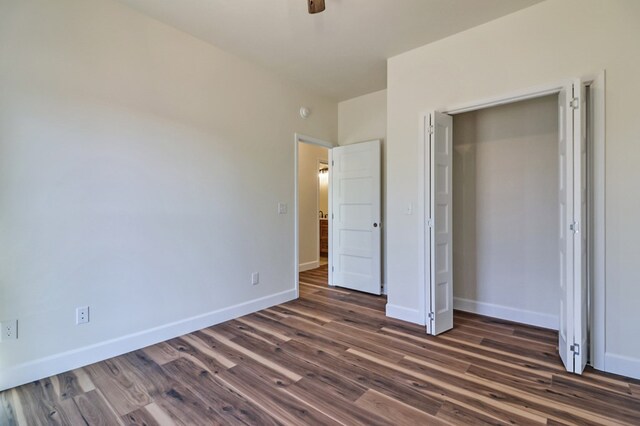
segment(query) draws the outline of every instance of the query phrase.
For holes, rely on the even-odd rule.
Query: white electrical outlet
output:
[[[259,273],[257,272],[253,272],[251,275],[251,281],[252,285],[256,285],[259,284]]]
[[[0,334],[0,341],[10,340],[17,339],[18,335],[18,320],[8,320],[0,322],[1,333]]]
[[[287,214],[287,204],[285,203],[278,203],[278,213],[281,214]]]
[[[83,306],[85,307],[80,307],[76,308],[76,323],[77,325],[84,324],[89,322],[89,307],[87,306]]]

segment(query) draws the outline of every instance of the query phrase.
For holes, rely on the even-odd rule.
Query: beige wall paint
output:
[[[384,225],[386,214],[386,154],[387,120],[387,90],[382,90],[338,103],[338,142],[340,146],[377,139],[382,141],[381,145],[382,167],[381,165],[382,217],[383,226],[382,231],[382,270],[383,288],[386,293],[386,243],[386,229]]]
[[[633,371],[640,377],[640,341],[639,337],[640,270],[636,267],[640,244],[640,200],[636,186],[640,179],[640,145],[637,140],[640,130],[636,100],[640,91],[640,58],[637,45],[640,38],[640,2],[633,0],[548,0],[524,10],[390,59],[388,63],[387,225],[389,302],[421,316],[423,312],[424,286],[419,280],[418,238],[421,218],[416,215],[409,217],[402,213],[402,205],[418,201],[418,150],[420,134],[420,116],[425,111],[446,108],[606,69],[607,74],[606,125],[606,282],[606,339],[607,365],[615,365],[618,371]]]
[[[559,309],[559,260],[557,254],[559,230],[558,191],[559,166],[558,157],[558,100],[556,95],[455,115],[453,121],[453,263],[454,297],[479,303],[479,314],[491,310],[492,315],[507,315],[506,319],[534,321],[534,324],[557,328]]]
[[[319,210],[322,210],[319,204],[319,197],[318,164],[319,160],[327,161],[328,157],[328,149],[324,147],[307,143],[299,142],[298,155],[298,181],[299,219],[298,223],[299,229],[299,264],[303,267],[319,260]],[[326,208],[322,211],[326,213]]]
[[[294,291],[294,132],[307,133],[326,140],[337,140],[337,104],[203,42],[110,0],[0,1],[0,242],[0,319],[19,318],[20,339],[0,344],[0,387],[17,384],[7,382],[13,371],[37,371],[39,361],[62,354],[56,365],[76,362],[81,351],[127,335],[134,339],[148,331],[253,300]],[[76,326],[74,320],[76,306],[91,306],[91,324]],[[305,121],[297,115],[301,104],[313,109],[313,115]],[[289,214],[278,215],[277,202],[289,204]],[[252,287],[249,273],[260,271],[260,284]]]
[[[382,90],[344,101],[338,104],[338,112],[339,116],[338,125],[338,137],[339,145],[345,145],[353,143],[376,139],[386,139],[387,121],[387,90]]]

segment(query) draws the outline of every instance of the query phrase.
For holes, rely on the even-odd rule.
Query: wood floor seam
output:
[[[557,333],[551,330],[458,311],[454,312],[454,329],[437,337],[428,336],[424,327],[385,316],[386,298],[327,286],[328,266],[301,273],[298,299],[113,358],[14,388],[0,393],[0,426],[72,425],[95,424],[138,426],[246,425],[438,425],[640,425],[640,380],[602,373],[588,367],[583,376],[567,374],[556,352]]]

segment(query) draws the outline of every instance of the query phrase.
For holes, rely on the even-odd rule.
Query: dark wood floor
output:
[[[385,298],[327,287],[326,266],[301,274],[300,299],[93,365],[0,393],[0,425],[88,424],[125,425],[294,424],[398,425],[435,424],[640,424],[640,382],[589,370],[582,377],[565,373],[556,353],[556,332],[458,312],[454,330],[436,338],[425,335],[424,328],[384,317]]]

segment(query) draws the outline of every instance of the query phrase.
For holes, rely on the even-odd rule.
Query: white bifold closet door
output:
[[[579,374],[584,370],[587,360],[587,253],[586,216],[587,212],[586,103],[585,88],[580,80],[564,87],[559,93],[559,214],[560,224],[559,247],[560,277],[560,299],[559,354],[567,370]],[[426,298],[427,318],[427,333],[436,335],[453,328],[452,231],[452,116],[433,111],[425,120],[425,185],[426,211],[425,277],[427,284]]]
[[[566,86],[559,94],[559,143],[560,177],[559,183],[560,195],[560,243],[559,248],[561,301],[560,306],[559,353],[567,371],[581,374],[586,366],[588,337],[587,327],[588,319],[587,239],[587,164],[586,103],[585,87],[581,81],[576,81],[571,85]]]
[[[428,246],[426,260],[430,266],[428,274],[431,284],[427,295],[428,303],[427,333],[436,335],[453,328],[453,302],[452,203],[453,199],[452,182],[453,156],[453,118],[449,115],[437,112],[432,112],[429,117],[427,158],[430,159],[428,192],[430,196],[428,227]]]
[[[381,291],[381,171],[380,140],[374,140],[330,149],[330,209],[331,213],[330,230],[330,257],[329,284],[379,295]]]

